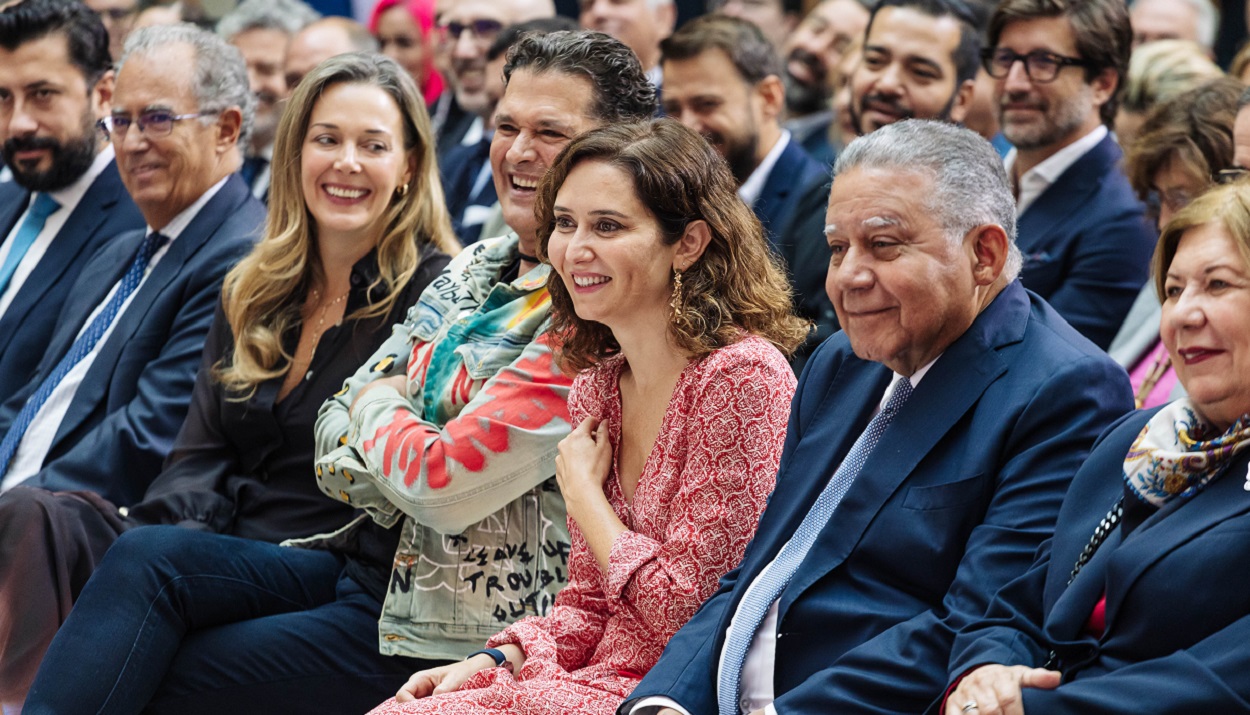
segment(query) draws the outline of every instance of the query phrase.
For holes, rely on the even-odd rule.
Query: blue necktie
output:
[[[134,292],[143,279],[148,263],[159,248],[168,240],[166,236],[153,232],[146,237],[112,297],[87,328],[78,337],[65,355],[28,400],[13,422],[8,432],[0,443],[0,476],[5,473],[33,419],[63,378],[92,350],[112,324],[126,299]]]
[[[914,391],[909,378],[896,380],[894,390],[884,408],[869,422],[792,536],[766,570],[752,583],[749,591],[739,604],[733,630],[724,645],[722,666],[718,686],[719,715],[738,715],[740,710],[738,701],[742,667],[751,642],[771,607],[791,580],[824,527],[860,472],[872,451],[900,408]]]
[[[0,296],[6,291],[9,283],[20,262],[42,230],[48,217],[60,208],[60,204],[46,193],[40,192],[35,194],[35,198],[13,241],[12,247],[0,269]]]

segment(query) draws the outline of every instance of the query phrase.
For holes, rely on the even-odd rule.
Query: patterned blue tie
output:
[[[168,239],[165,235],[153,232],[146,237],[112,297],[88,327],[78,337],[65,355],[28,400],[13,422],[8,432],[0,443],[0,476],[5,473],[25,433],[36,415],[60,382],[76,364],[89,354],[114,321],[122,305],[142,281],[148,264],[155,253]]]
[[[749,591],[739,604],[732,632],[725,642],[718,686],[719,715],[738,715],[740,710],[738,701],[742,667],[751,642],[771,607],[794,576],[818,536],[853,483],[882,435],[913,390],[910,379],[903,378],[896,381],[893,391],[885,406],[867,425],[792,536],[766,570],[752,583]]]
[[[20,262],[42,230],[48,217],[60,208],[60,204],[46,193],[39,192],[35,194],[34,200],[13,241],[12,247],[0,269],[0,296],[6,291],[9,283]]]

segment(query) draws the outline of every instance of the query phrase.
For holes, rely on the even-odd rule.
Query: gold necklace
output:
[[[1143,382],[1135,394],[1135,408],[1140,409],[1148,398],[1158,382],[1166,373],[1171,366],[1170,354],[1165,350],[1154,361],[1144,378]]]
[[[345,301],[350,296],[350,288],[348,291],[321,307],[316,327],[313,332],[309,353],[306,365],[311,366],[320,339],[324,331],[326,315],[331,308]],[[312,293],[313,304],[320,303],[321,296],[321,292],[313,288]]]

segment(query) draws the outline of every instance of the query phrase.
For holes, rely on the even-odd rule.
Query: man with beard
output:
[[[240,50],[246,62],[250,89],[257,100],[254,127],[249,142],[244,148],[245,156],[241,174],[256,198],[267,202],[274,137],[281,114],[282,104],[289,94],[284,72],[285,57],[289,40],[305,26],[319,19],[319,14],[301,0],[245,0],[218,23],[217,34]]]
[[[1019,244],[1024,256],[1022,283],[1045,299],[1075,327],[1103,349],[1109,345],[1148,275],[1155,233],[1121,168],[1122,151],[1109,131],[1117,110],[1116,92],[1125,75],[1130,51],[1131,29],[1124,3],[1119,0],[1004,0],[992,14],[983,66],[996,81],[995,94],[1002,132],[1015,148],[1005,159],[1017,201]]]
[[[744,201],[754,209],[772,243],[789,267],[800,314],[816,322],[819,331],[798,354],[799,365],[810,348],[836,329],[836,318],[823,285],[829,256],[820,223],[828,190],[828,172],[799,146],[779,123],[785,99],[779,57],[759,28],[747,21],[715,13],[693,19],[661,43],[664,84],[662,103],[665,113],[703,135],[726,160]]]
[[[831,73],[842,61],[844,54],[854,42],[862,38],[869,16],[869,8],[858,0],[824,0],[811,9],[783,46],[786,108],[789,118],[784,125],[811,156],[830,167],[834,158],[829,133],[833,118]]]
[[[0,11],[0,136],[5,164],[11,169],[15,181],[0,185],[0,401],[8,398],[28,381],[52,336],[57,315],[88,256],[114,235],[142,226],[144,221],[120,182],[112,146],[101,137],[95,123],[109,114],[114,79],[109,51],[109,37],[98,16],[79,2],[31,0]]]
[[[906,118],[937,119],[962,123],[972,98],[980,41],[975,21],[969,9],[958,0],[883,0],[874,9],[869,20],[860,62],[850,79],[852,120],[859,134],[866,134]]]
[[[552,0],[439,0],[436,7],[436,24],[442,37],[438,50],[441,56],[438,64],[452,91],[444,93],[431,109],[431,117],[438,137],[437,154],[440,158],[440,170],[445,177],[451,167],[444,165],[443,160],[455,146],[471,146],[491,139],[486,133],[488,119],[495,109],[487,91],[486,67],[488,51],[502,29],[510,25],[534,19],[555,16],[555,7]]]

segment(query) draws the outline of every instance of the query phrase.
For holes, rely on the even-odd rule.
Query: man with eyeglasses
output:
[[[131,34],[119,67],[110,115],[100,122],[114,145],[121,179],[148,227],[114,236],[90,258],[54,321],[55,332],[37,368],[23,387],[0,407],[0,492],[18,485],[93,492],[121,507],[138,501],[161,467],[187,412],[202,347],[217,305],[224,273],[252,247],[265,213],[236,173],[240,163],[239,144],[249,133],[253,103],[241,54],[218,38],[187,24],[147,28]]]
[[[438,136],[437,151],[439,157],[446,157],[453,147],[474,145],[485,139],[489,142],[487,120],[495,110],[487,90],[486,68],[488,50],[503,27],[528,20],[555,16],[553,0],[439,0],[436,7],[436,25],[440,35],[438,50],[441,56],[438,62],[452,91],[444,93],[431,109],[431,116]],[[440,164],[440,169],[447,175],[446,167]]]
[[[30,0],[0,12],[0,134],[5,162],[13,173],[14,181],[0,186],[0,403],[25,385],[52,337],[56,317],[88,258],[105,242],[121,232],[142,227],[144,221],[122,186],[111,147],[94,124],[109,111],[114,79],[107,36],[99,18],[78,2]]]
[[[1120,166],[1124,155],[1109,130],[1117,109],[1116,92],[1125,75],[1130,51],[1132,29],[1122,0],[1004,0],[991,16],[983,65],[995,81],[994,93],[1003,134],[1015,148],[1005,159],[1019,213],[1018,243],[1025,257],[1021,278],[1025,286],[1042,296],[1080,332],[1104,349],[1108,346],[1147,277],[1156,234]]]

